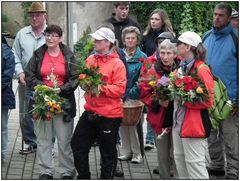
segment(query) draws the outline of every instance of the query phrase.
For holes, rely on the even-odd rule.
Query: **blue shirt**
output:
[[[39,37],[36,37],[33,31],[31,26],[28,26],[21,29],[17,34],[15,40],[13,44],[13,50],[15,58],[15,72],[17,76],[21,73],[25,71],[24,70],[26,67],[28,62],[32,56],[34,51],[44,44],[45,42],[44,31],[47,25],[45,24],[44,28]]]

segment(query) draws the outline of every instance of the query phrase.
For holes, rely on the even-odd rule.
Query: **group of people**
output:
[[[202,39],[197,33],[189,31],[182,33],[177,39],[166,11],[157,8],[150,14],[147,27],[142,37],[140,26],[129,17],[130,2],[114,2],[114,15],[108,19],[95,32],[90,34],[94,42],[94,50],[86,60],[87,66],[97,65],[101,74],[107,77],[106,84],[100,86],[100,95],[97,89],[90,90],[81,87],[85,92],[84,96],[85,100],[84,110],[74,130],[74,118],[76,114],[76,105],[74,92],[79,84],[75,55],[63,42],[63,30],[57,25],[46,25],[46,10],[42,3],[33,2],[28,12],[31,25],[21,29],[17,34],[13,46],[13,54],[2,39],[3,56],[2,61],[2,99],[2,142],[2,160],[6,159],[7,145],[7,114],[9,109],[15,108],[15,101],[11,86],[12,76],[14,71],[19,80],[19,88],[20,113],[28,113],[28,105],[31,100],[34,86],[39,85],[46,85],[53,88],[53,84],[49,79],[49,74],[54,74],[57,78],[58,87],[53,90],[70,102],[71,110],[66,118],[61,115],[55,116],[52,121],[45,121],[41,130],[33,121],[30,114],[20,114],[20,120],[22,133],[25,144],[24,149],[19,150],[22,155],[37,151],[37,158],[39,166],[39,179],[53,179],[54,170],[52,152],[54,141],[57,137],[59,170],[61,179],[73,179],[77,173],[77,179],[91,179],[91,174],[89,164],[89,152],[96,139],[98,140],[101,159],[101,179],[112,179],[118,175],[117,161],[128,161],[137,164],[142,162],[143,156],[141,149],[142,138],[139,133],[146,114],[147,128],[145,150],[153,149],[156,144],[157,151],[158,167],[152,171],[158,174],[161,179],[177,178],[182,179],[209,179],[209,174],[218,174],[223,172],[230,179],[238,179],[238,114],[233,114],[226,120],[222,121],[219,130],[212,129],[211,133],[194,125],[201,122],[206,118],[207,110],[213,103],[214,83],[212,74],[219,77],[224,83],[227,89],[228,95],[232,102],[238,101],[238,50],[235,46],[231,33],[237,34],[230,22],[232,13],[231,7],[226,3],[220,3],[215,6],[213,16],[213,28],[205,33]],[[155,100],[152,95],[153,89],[147,82],[152,78],[148,75],[153,75],[158,79],[164,76],[168,77],[173,70],[182,75],[188,75],[195,71],[207,89],[209,100],[202,102],[180,104],[179,100]],[[122,103],[130,99],[141,100],[146,107],[137,126],[121,126],[123,115]],[[116,145],[120,136],[121,142],[121,155],[118,156]],[[205,164],[208,151],[211,159],[210,165]],[[146,64],[150,65],[146,74]],[[211,71],[208,66],[201,66],[207,64],[211,66]],[[225,169],[225,154],[227,163]],[[205,136],[210,133],[209,139]]]

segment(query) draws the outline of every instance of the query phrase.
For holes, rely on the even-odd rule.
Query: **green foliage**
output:
[[[83,33],[83,35],[79,40],[74,46],[74,51],[76,55],[78,61],[85,61],[85,59],[89,56],[93,49],[93,43],[92,39],[89,34],[91,33],[91,27],[90,29],[89,25]]]
[[[201,35],[206,31],[212,27],[212,22],[213,10],[215,5],[220,2],[215,1],[191,2],[186,1],[180,2],[170,2],[163,1],[159,2],[131,2],[131,12],[137,19],[142,28],[143,32],[147,24],[150,13],[156,8],[163,9],[167,12],[175,33],[176,33],[177,37],[181,32],[189,30],[193,30],[197,33]],[[231,7],[237,10],[239,5],[238,1],[229,1],[226,3],[230,3]]]
[[[24,11],[23,14],[24,12],[23,25],[25,26],[29,25],[28,10],[30,7],[32,3],[31,1],[25,1],[21,3],[21,5]]]
[[[1,19],[2,23],[1,22],[2,26],[2,32],[6,32],[6,25],[5,25],[8,21],[9,20],[8,16],[2,13],[1,15]]]

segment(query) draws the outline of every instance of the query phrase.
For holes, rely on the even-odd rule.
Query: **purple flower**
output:
[[[165,87],[169,85],[169,78],[165,76],[162,76],[161,79],[160,78],[157,82],[157,85],[158,87],[163,86]]]

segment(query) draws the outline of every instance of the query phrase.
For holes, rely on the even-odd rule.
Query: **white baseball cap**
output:
[[[94,39],[99,40],[103,40],[105,39],[111,42],[112,43],[116,42],[115,41],[115,35],[111,29],[105,27],[101,27],[103,28],[100,28],[93,33],[90,34],[90,37],[91,35]]]
[[[197,33],[189,31],[182,33],[179,37],[178,39],[172,40],[170,41],[174,43],[178,43],[180,42],[185,43],[194,47],[197,47],[199,44],[200,43],[202,42],[201,38]]]

